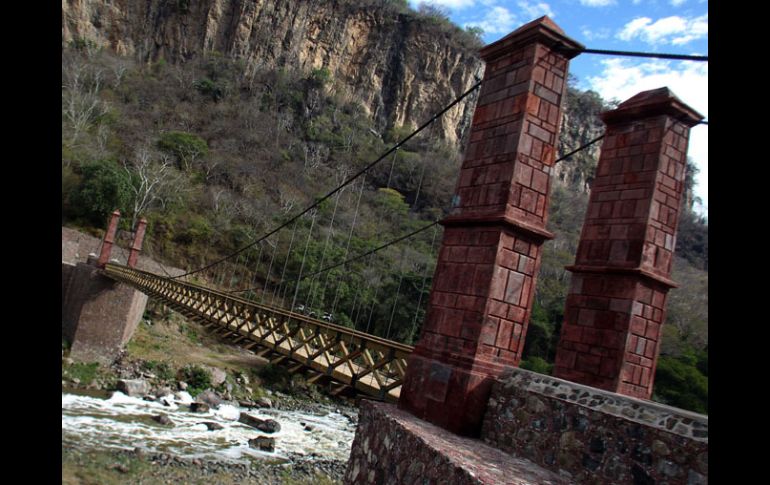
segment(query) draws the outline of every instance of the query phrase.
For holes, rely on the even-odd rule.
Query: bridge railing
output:
[[[345,327],[307,317],[287,310],[258,303],[191,283],[170,279],[151,273],[120,265],[108,263],[104,271],[107,276],[132,286],[152,297],[158,298],[184,315],[221,327],[241,340],[248,340],[249,347],[260,346],[279,354],[281,359],[288,359],[317,372],[311,380],[327,375],[336,381],[354,388],[359,391],[384,400],[394,402],[398,400],[406,369],[407,359],[414,347],[371,335]]]

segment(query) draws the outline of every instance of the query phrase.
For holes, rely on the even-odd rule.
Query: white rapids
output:
[[[285,460],[291,455],[302,455],[322,459],[347,461],[355,432],[355,425],[346,417],[333,410],[322,416],[302,412],[271,409],[256,409],[248,410],[225,404],[206,413],[192,413],[187,406],[192,399],[185,393],[166,397],[171,406],[127,396],[120,392],[114,392],[109,400],[66,393],[62,392],[62,441],[85,446],[130,449],[140,447],[150,452],[163,452],[186,458],[224,459],[238,461],[256,459]],[[262,419],[273,418],[281,424],[281,430],[270,435],[237,421],[241,410]],[[275,437],[275,452],[265,452],[249,447],[248,440],[261,435]],[[152,420],[152,416],[166,414],[172,421],[174,426],[164,426]],[[224,429],[209,431],[204,422],[214,422],[222,425]],[[301,422],[313,427],[311,431],[304,430]]]

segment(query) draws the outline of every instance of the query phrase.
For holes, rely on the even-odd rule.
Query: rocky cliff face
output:
[[[459,46],[440,25],[420,20],[411,15],[376,6],[362,7],[353,2],[308,0],[282,1],[258,0],[62,0],[62,43],[83,42],[109,48],[122,55],[134,56],[142,61],[152,61],[162,58],[171,62],[183,62],[197,55],[214,51],[243,60],[251,72],[258,69],[282,67],[310,72],[315,69],[328,69],[335,88],[361,102],[382,130],[407,124],[418,126],[475,83],[475,77],[483,74],[483,65],[474,49]],[[440,121],[440,136],[457,146],[470,125],[475,99],[470,96],[465,102],[454,107]]]

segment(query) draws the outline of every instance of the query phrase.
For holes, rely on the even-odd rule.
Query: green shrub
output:
[[[63,369],[62,374],[64,376],[78,379],[82,385],[88,385],[97,377],[99,364],[94,362],[95,363],[75,363]]]
[[[219,101],[225,97],[226,89],[223,85],[208,78],[202,78],[194,82],[193,85],[202,95],[210,97],[213,101]]]
[[[286,388],[291,383],[292,377],[288,370],[277,365],[267,364],[256,373],[265,385],[281,388]]]
[[[553,368],[553,364],[548,363],[542,358],[535,356],[529,358],[521,360],[520,366],[521,368],[545,375],[550,375]]]
[[[175,379],[175,374],[172,368],[168,362],[162,361],[154,361],[150,360],[143,363],[143,366],[145,370],[154,374],[160,379],[169,381]]]
[[[79,217],[96,226],[105,226],[109,214],[116,209],[126,214],[132,195],[129,175],[112,161],[105,160],[87,163],[80,168],[80,183],[69,198],[69,210],[75,217]]]
[[[205,140],[193,134],[184,132],[172,131],[161,135],[158,141],[158,147],[162,150],[174,156],[179,164],[179,168],[189,169],[191,164],[198,157],[208,155],[208,146]]]
[[[181,222],[180,227],[174,239],[175,242],[186,244],[191,244],[195,242],[205,241],[212,236],[213,230],[208,220],[204,215],[193,214],[186,218]]]
[[[701,413],[708,414],[708,378],[699,371],[697,358],[691,354],[679,357],[659,356],[654,383],[654,400],[677,407]]]
[[[310,75],[309,80],[312,86],[317,87],[322,87],[328,83],[331,79],[331,74],[328,68],[322,67],[323,68],[313,69]]]
[[[415,129],[414,125],[409,124],[400,126],[397,127],[395,126],[390,129],[386,131],[384,138],[383,138],[386,143],[396,143],[402,140],[412,133]]]
[[[193,396],[195,396],[201,392],[211,387],[211,373],[206,369],[200,366],[192,364],[189,364],[181,369],[178,377],[189,385],[187,391]]]

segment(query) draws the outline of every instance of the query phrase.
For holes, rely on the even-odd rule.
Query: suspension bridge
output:
[[[181,314],[293,371],[306,373],[310,382],[329,381],[334,393],[362,394],[383,402],[361,401],[361,416],[346,476],[346,483],[410,483],[418,479],[449,483],[498,483],[565,483],[565,471],[571,482],[654,483],[707,483],[708,417],[650,402],[667,293],[675,284],[670,279],[678,216],[684,186],[689,129],[706,121],[665,87],[641,92],[601,115],[606,132],[557,159],[556,151],[569,59],[581,53],[658,57],[707,62],[705,57],[589,50],[569,38],[548,17],[541,17],[480,51],[486,65],[485,77],[416,130],[303,210],[231,253],[176,275],[151,273],[134,267],[145,228],[141,220],[126,265],[108,262],[119,215],[113,213],[97,264],[79,269],[85,282],[97,272],[122,288],[157,299]],[[376,165],[391,160],[386,183],[374,188],[390,189],[399,149],[478,88],[476,108],[454,198],[446,204],[441,220],[421,220],[408,210],[402,234],[382,236],[377,244],[355,244],[362,195]],[[554,236],[546,229],[551,167],[602,139],[603,143],[577,252],[558,345],[552,377],[519,370],[544,242]],[[421,169],[411,205],[416,207],[426,171]],[[114,291],[128,315],[138,305]],[[86,299],[102,290],[104,285],[80,292]],[[353,207],[344,218],[338,215],[348,202]],[[669,448],[677,451],[677,463],[668,460]],[[131,336],[130,323],[116,332]]]
[[[399,148],[433,125],[445,113],[483,86],[483,80],[478,82],[380,156],[313,203],[265,234],[226,256],[177,276],[170,275],[162,265],[164,276],[113,263],[104,264],[103,273],[113,279],[131,286],[239,345],[253,350],[273,363],[287,366],[291,372],[304,372],[311,383],[323,380],[334,382],[331,393],[362,393],[380,400],[395,402],[399,401],[409,356],[415,348],[390,334],[398,327],[402,340],[414,340],[425,312],[427,288],[436,264],[435,244],[439,233],[439,221],[424,221],[418,228],[366,251],[351,255],[351,242],[356,232],[362,195],[367,185],[366,177],[378,165],[389,160],[391,164],[385,188],[390,189]],[[380,252],[392,251],[400,244],[397,292],[392,301],[388,322],[371,322],[378,294],[370,295],[371,277],[366,288],[356,288],[351,309],[343,312],[348,318],[348,326],[334,323],[340,306],[339,273],[330,281],[331,272],[339,268],[344,275],[357,261],[359,270],[369,269]],[[417,265],[421,271],[420,287],[411,322],[394,322],[404,282],[404,267]],[[404,262],[408,246],[430,228],[434,229],[429,251],[430,261]],[[556,45],[555,49],[571,55],[582,52],[602,54],[660,57],[703,62],[707,57],[601,51]],[[355,208],[351,222],[345,228],[336,218],[344,190],[357,182],[358,186],[347,198]],[[320,260],[311,270],[305,264],[310,243],[321,239],[323,244]],[[320,205],[333,198],[333,210],[322,230],[317,227]],[[555,160],[555,164],[602,140],[605,135],[601,135]],[[417,206],[425,172],[423,165],[412,206]],[[293,278],[287,277],[291,257],[300,255],[298,268],[293,268]],[[333,251],[334,236],[338,233],[347,235]],[[284,249],[279,249],[282,231],[292,234],[284,239]],[[456,197],[444,211],[447,215],[457,203]],[[364,302],[365,293],[371,301],[369,309]],[[272,246],[272,255],[262,254]]]

